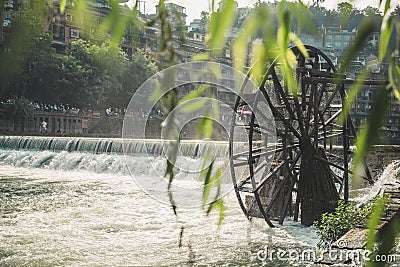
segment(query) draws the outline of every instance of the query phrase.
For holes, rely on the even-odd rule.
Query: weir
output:
[[[20,136],[0,136],[0,149],[14,150],[51,151],[83,152],[97,154],[107,153],[116,154],[139,155],[146,155],[161,156],[165,154],[171,142],[167,140],[151,139],[132,139],[112,138],[56,137]],[[221,141],[208,141],[194,140],[192,141],[181,141],[179,148],[179,155],[195,158],[203,157],[205,152],[212,150],[216,157],[227,157],[228,153],[228,143]]]

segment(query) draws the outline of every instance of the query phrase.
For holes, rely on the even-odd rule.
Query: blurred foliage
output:
[[[377,255],[388,255],[395,252],[391,250],[395,247],[395,240],[399,234],[400,228],[400,223],[396,220],[392,220],[384,229],[380,229],[380,233],[377,231],[378,225],[381,221],[382,216],[386,210],[386,205],[390,199],[390,195],[385,195],[385,196],[377,200],[371,212],[371,214],[367,224],[369,232],[368,233],[366,248],[368,251],[372,252],[370,259],[375,259]],[[391,262],[368,261],[366,266],[370,267],[381,266],[385,266]]]

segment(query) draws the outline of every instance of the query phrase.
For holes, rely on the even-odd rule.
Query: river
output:
[[[297,251],[300,255],[303,250],[316,250],[317,238],[313,227],[304,227],[287,219],[282,227],[270,228],[262,221],[248,222],[242,213],[229,183],[223,185],[227,193],[224,198],[225,206],[224,218],[221,227],[217,226],[218,214],[213,213],[207,217],[199,207],[178,207],[178,216],[174,215],[171,206],[154,198],[158,194],[163,194],[166,188],[156,186],[145,194],[136,181],[157,181],[159,173],[148,166],[152,164],[162,169],[166,160],[157,156],[150,157],[136,156],[137,167],[131,175],[126,169],[124,155],[109,153],[68,152],[62,151],[1,149],[0,157],[0,266],[7,266],[266,266],[288,266],[288,259],[273,254],[274,251]],[[299,259],[292,259],[290,266],[302,266],[307,263]]]

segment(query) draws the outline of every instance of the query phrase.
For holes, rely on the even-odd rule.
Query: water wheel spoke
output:
[[[300,139],[301,137],[300,133],[296,130],[290,122],[290,121],[286,119],[282,113],[276,108],[274,106],[268,94],[263,86],[260,86],[260,90],[263,94],[267,101],[271,109],[274,116],[282,122],[284,123],[285,127],[287,127],[296,137]]]
[[[305,132],[308,133],[309,133],[310,126],[313,121],[312,122],[311,117],[312,105],[308,105],[307,109],[306,118],[305,124],[306,122],[305,128]],[[314,94],[310,94],[309,101],[310,102],[314,101],[313,100],[313,98]]]
[[[279,220],[279,224],[281,224],[282,225],[286,215],[289,204],[290,201],[292,197],[293,188],[296,182],[293,180],[290,187],[292,190],[288,190],[288,191],[285,197],[283,208],[282,208]]]
[[[317,155],[314,155],[315,158],[319,160],[336,168],[348,174],[353,174],[353,171],[350,170],[344,167],[332,162],[325,159]],[[360,175],[358,176],[370,182],[369,178],[363,175]]]
[[[256,133],[260,134],[267,135],[275,134],[275,129],[270,129],[266,127],[262,126],[258,124],[253,124],[255,125],[249,125],[249,127],[253,127],[253,131]]]
[[[321,87],[318,88],[317,100],[318,98],[317,103],[317,105],[320,106],[321,102],[328,91],[326,90],[327,88],[327,84],[329,83],[319,83],[317,84]]]
[[[283,167],[289,162],[289,159],[287,159],[281,162],[271,171],[258,183],[254,189],[254,191],[259,191],[268,179],[275,174]]]
[[[246,162],[250,161],[250,156],[253,160],[264,156],[274,155],[273,154],[277,151],[274,146],[271,146],[269,149],[265,147],[262,147],[254,148],[250,151],[244,151],[233,155],[232,158],[233,160],[242,161],[246,161]]]
[[[284,91],[283,87],[282,86],[276,73],[276,71],[274,67],[271,72],[271,74],[274,86],[277,90],[280,96],[283,101],[286,108],[289,112],[293,113],[292,107],[291,106],[289,102],[288,103],[287,95]]]
[[[312,131],[310,135],[312,136],[315,135],[315,131],[318,130],[320,130],[329,127],[333,127],[333,131],[335,128],[340,129],[344,127],[342,125],[334,124],[333,123],[338,117],[340,114],[342,110],[341,108],[340,110],[336,112],[328,119],[324,121],[323,120],[322,114],[320,114],[320,117],[322,121],[321,125],[317,124],[314,123],[314,119],[312,119],[310,123],[313,123],[313,126]],[[339,131],[342,132],[342,131],[343,130]],[[317,125],[318,127],[315,126]]]
[[[237,185],[239,189],[245,185],[245,184],[249,182],[252,177],[250,174],[243,179],[239,179]],[[260,163],[259,163],[254,170],[254,174],[256,174],[261,171],[265,167],[268,165],[268,161],[264,161]]]
[[[255,193],[254,191],[254,196],[258,205],[259,209],[260,210],[262,215],[264,219],[270,227],[274,227],[274,226],[269,218],[268,214],[269,213],[265,211],[259,195],[257,191]]]
[[[329,97],[327,102],[325,106],[322,110],[322,114],[325,114],[330,108],[334,108],[336,106],[332,105],[332,101],[334,100],[336,96],[339,91],[340,86],[341,85],[337,86]]]
[[[265,209],[265,212],[268,213],[269,213],[281,190],[285,184],[285,183],[289,178],[291,176],[285,176],[281,182],[280,182],[279,186],[275,189],[271,198],[268,204]]]
[[[333,177],[335,181],[336,182],[340,184],[342,188],[343,184],[343,180],[342,177],[338,176],[335,172],[332,172]],[[340,194],[340,189],[339,192]]]
[[[298,96],[295,96],[294,98],[294,102],[295,104],[297,117],[301,134],[304,136],[305,134],[305,128],[304,126],[302,113],[300,104],[298,100]]]
[[[342,108],[340,109],[333,114],[333,115],[328,118],[330,119],[325,120],[325,125],[328,125],[335,121],[341,113],[342,112]]]
[[[302,153],[301,149],[298,154],[297,152],[297,154],[295,159],[292,163],[292,165],[289,170],[290,172],[294,170],[297,165],[298,162],[301,157]]]

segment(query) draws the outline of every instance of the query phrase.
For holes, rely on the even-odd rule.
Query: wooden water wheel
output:
[[[297,60],[295,73],[298,84],[297,94],[293,95],[285,85],[279,62],[271,64],[257,93],[247,97],[238,97],[236,101],[230,140],[230,162],[232,179],[237,198],[244,213],[249,219],[256,217],[264,218],[268,225],[273,226],[272,220],[277,220],[281,225],[286,217],[292,216],[296,222],[300,216],[303,225],[310,225],[325,212],[334,210],[339,199],[348,200],[348,181],[351,174],[350,157],[350,147],[353,143],[356,133],[350,116],[343,124],[338,122],[346,94],[345,87],[346,81],[345,77],[337,78],[335,66],[327,56],[315,47],[306,46],[310,58],[305,58],[296,46],[291,48]],[[273,131],[264,123],[269,119],[261,112],[257,112],[262,105],[268,105],[272,113],[275,124]],[[240,150],[235,142],[235,134],[244,129],[247,134],[247,140]],[[364,176],[368,181],[373,182],[369,170],[365,167]],[[270,140],[273,133],[277,135],[273,144]]]

